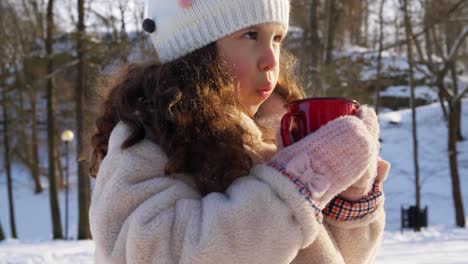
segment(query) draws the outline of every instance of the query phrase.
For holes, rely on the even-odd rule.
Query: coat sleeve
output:
[[[334,264],[372,264],[374,260],[381,243],[385,222],[383,183],[387,175],[390,168],[390,164],[383,160],[379,164],[376,178],[372,190],[368,195],[357,201],[348,201],[340,197],[333,199],[323,210],[323,223],[324,228],[320,231],[316,239],[311,246],[300,251],[292,264],[300,264],[304,263],[311,264],[327,263]]]
[[[162,176],[166,158],[158,146],[147,142],[141,142],[124,151],[109,143],[109,152],[101,164],[93,192],[90,213],[91,230],[95,244],[95,263],[242,263],[290,263],[300,249],[305,248],[313,242],[319,229],[314,210],[292,182],[273,168],[263,165],[258,165],[252,169],[250,175],[237,179],[225,193],[212,193],[202,197],[188,184],[176,177]]]
[[[324,210],[324,225],[330,237],[335,243],[346,264],[372,264],[379,248],[381,242],[385,224],[384,197],[382,180],[387,176],[389,166],[386,166],[385,173],[381,173],[373,185],[372,191],[365,197],[356,201],[347,201],[340,197],[336,197]]]
[[[293,260],[292,264],[320,264],[324,263],[335,264],[371,264],[373,263],[381,243],[385,220],[385,214],[383,206],[383,201],[380,202],[376,210],[359,219],[343,221],[329,216],[324,215],[323,226],[320,230],[316,238],[310,246],[299,251],[297,257]]]
[[[364,198],[358,201],[351,202],[343,200],[338,197],[330,202],[324,210],[323,217],[323,228],[321,228],[316,238],[310,246],[304,249],[300,250],[292,264],[319,264],[323,263],[336,264],[373,264],[374,260],[381,243],[385,222],[384,197],[381,183],[375,183],[373,189],[374,191]]]
[[[382,195],[376,209],[372,212],[367,214],[363,217],[358,219],[344,221],[334,218],[328,216],[324,216],[324,226],[327,231],[327,233],[333,241],[336,247],[346,264],[371,264],[373,263],[382,240],[385,222],[384,198]]]

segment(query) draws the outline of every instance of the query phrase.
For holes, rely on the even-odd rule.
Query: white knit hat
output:
[[[239,30],[253,25],[271,22],[276,22],[282,24],[287,32],[289,22],[290,0],[147,0],[147,15],[143,25],[144,29],[151,34],[152,41],[161,62],[166,63],[181,57],[195,50],[203,47],[219,39]]]

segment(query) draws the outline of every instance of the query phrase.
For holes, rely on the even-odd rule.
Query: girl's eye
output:
[[[275,36],[274,40],[279,43],[282,43],[283,39],[283,36],[282,35],[279,35]]]
[[[250,36],[247,38],[252,39],[257,39],[257,34],[259,33],[255,32],[251,31],[252,32],[247,32],[247,33],[243,35],[245,36]]]
[[[244,34],[243,37],[254,40],[258,39],[258,32],[251,31]],[[278,43],[282,43],[283,39],[283,35],[277,35],[274,37],[274,41]]]

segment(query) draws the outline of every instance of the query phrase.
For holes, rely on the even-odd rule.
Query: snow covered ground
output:
[[[455,228],[454,211],[451,195],[451,184],[449,174],[446,135],[447,131],[442,115],[439,103],[417,108],[418,134],[421,180],[422,184],[421,197],[423,206],[428,206],[429,227],[418,233],[408,230],[400,233],[400,206],[408,206],[414,203],[413,171],[411,125],[411,110],[405,110],[383,113],[380,117],[382,132],[382,157],[392,163],[392,169],[385,185],[387,221],[383,242],[376,260],[376,264],[397,264],[408,263],[441,264],[468,263],[468,229]],[[64,263],[93,263],[92,257],[94,245],[92,241],[50,241],[51,227],[48,194],[32,195],[32,187],[27,172],[20,168],[15,168],[15,180],[14,184],[17,225],[19,240],[10,239],[0,243],[0,264],[13,263]],[[458,157],[464,203],[466,214],[468,207],[468,100],[464,100],[462,128],[466,140],[458,144]],[[0,219],[6,234],[10,234],[6,197],[6,186],[4,176],[0,180]],[[76,201],[76,189],[71,189],[70,236],[75,239],[77,218]],[[62,192],[60,198],[62,215],[64,215],[64,195]]]
[[[384,235],[383,243],[377,256],[375,263],[378,264],[468,264],[468,229],[463,229],[453,228],[452,225],[440,225],[438,226],[431,226],[420,233],[416,233],[412,231],[405,231],[402,235],[400,232],[386,231]]]

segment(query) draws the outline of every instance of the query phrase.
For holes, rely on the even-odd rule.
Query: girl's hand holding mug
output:
[[[378,154],[380,149],[379,137],[380,131],[377,115],[373,109],[367,106],[361,106],[355,101],[339,98],[311,98],[290,103],[286,105],[289,111],[283,118],[281,130],[277,134],[279,150],[271,163],[284,168],[286,172],[296,177],[304,183],[312,194],[315,201],[322,207],[337,195],[348,200],[357,200],[367,195],[372,189],[374,181],[383,181],[387,174],[390,167],[389,163],[379,158]],[[285,149],[282,143],[286,145]]]
[[[374,181],[382,182],[386,177],[390,168],[390,164],[386,161],[380,158],[376,160],[371,162],[368,168],[359,179],[359,180],[343,192],[338,195],[347,200],[354,201],[366,196],[372,189]],[[375,145],[374,147],[379,151],[380,147],[379,139],[380,133],[379,125],[377,116],[375,112],[371,107],[363,106],[356,112],[356,116],[363,121],[367,128],[373,140]]]
[[[276,167],[282,167],[285,172],[298,178],[308,189],[312,195],[312,199],[320,209],[323,209],[329,201],[355,183],[365,172],[373,161],[377,161],[378,155],[378,149],[375,140],[375,136],[370,133],[364,121],[355,116],[342,116],[331,121],[314,132],[301,139],[297,142],[282,149],[273,157],[272,162]]]

